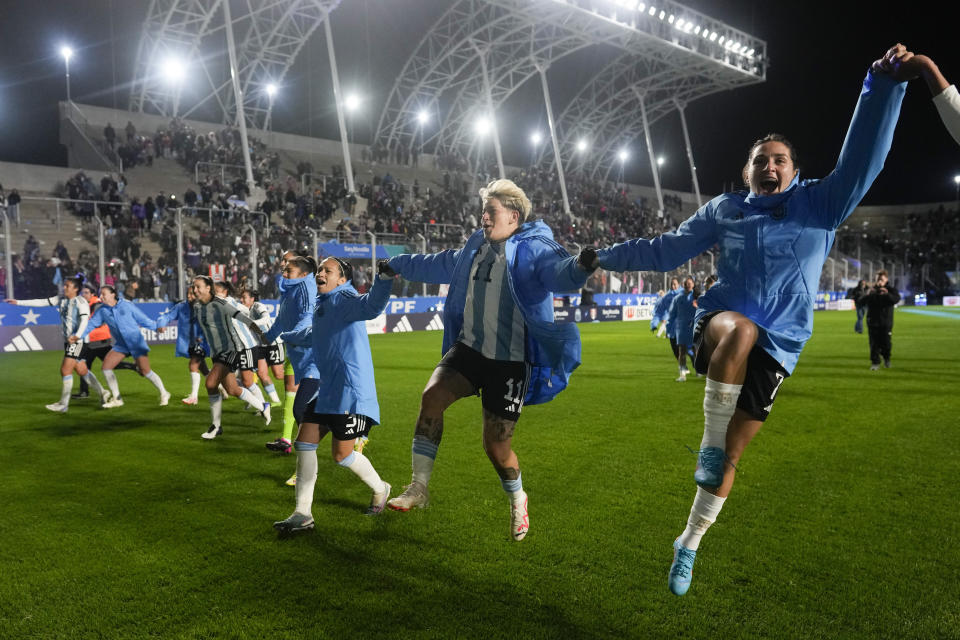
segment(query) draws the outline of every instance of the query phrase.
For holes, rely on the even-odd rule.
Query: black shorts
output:
[[[285,361],[285,351],[282,343],[274,343],[265,348],[267,349],[266,361],[269,366],[273,366],[278,365],[283,366]]]
[[[316,395],[320,380],[312,378],[305,378],[300,380],[294,400],[293,412],[295,420],[298,425],[304,422],[304,417],[310,408],[312,402]]]
[[[83,355],[84,343],[81,341],[73,343],[67,342],[64,343],[64,359],[68,358],[76,360],[84,360]]]
[[[768,353],[756,343],[748,355],[746,375],[737,404],[737,407],[748,413],[751,417],[762,422],[768,417],[781,384],[790,374]],[[709,362],[702,347],[704,329],[711,319],[722,311],[714,311],[705,314],[697,321],[694,331],[694,366],[698,374],[706,375]]]
[[[92,365],[96,358],[98,358],[103,361],[112,348],[112,343],[109,339],[86,344],[85,343],[82,355],[88,366]]]
[[[448,350],[437,366],[452,368],[466,378],[473,385],[476,394],[481,396],[483,408],[496,415],[515,422],[519,420],[530,376],[530,367],[526,362],[508,361],[501,361],[490,359],[458,341]]]
[[[188,348],[188,352],[191,358],[196,357],[196,358],[205,359],[208,355],[204,346],[203,343],[197,342],[192,342]]]
[[[256,363],[253,357],[253,352],[249,348],[239,352],[230,352],[212,355],[212,360],[214,364],[222,364],[226,366],[233,372],[256,369]]]
[[[304,415],[303,423],[315,423],[328,429],[335,439],[341,441],[347,441],[367,436],[371,427],[376,423],[365,415],[351,414],[321,414],[315,413],[311,410]]]

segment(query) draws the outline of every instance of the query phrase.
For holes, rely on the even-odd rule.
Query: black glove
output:
[[[599,265],[596,250],[592,247],[587,247],[582,249],[577,260],[579,267],[588,272],[594,271]]]
[[[384,259],[377,262],[377,271],[378,275],[387,278],[392,278],[398,274],[390,265],[388,260]]]

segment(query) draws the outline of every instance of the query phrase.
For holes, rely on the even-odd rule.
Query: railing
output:
[[[76,104],[71,101],[62,103],[65,107],[64,115],[76,125],[78,129],[85,139],[102,157],[106,164],[110,165],[119,172],[123,173],[123,165],[122,160],[115,150],[109,147],[104,140],[102,145],[100,139],[92,138],[88,135],[88,131],[95,128],[89,122]]]
[[[205,167],[204,174],[211,175],[211,168],[218,170],[221,184],[226,184],[227,169],[236,170],[231,172],[231,177],[245,177],[246,170],[244,165],[237,165],[216,163],[204,162],[197,162],[195,166],[195,183],[199,186],[201,183],[200,177],[201,171],[201,167]]]

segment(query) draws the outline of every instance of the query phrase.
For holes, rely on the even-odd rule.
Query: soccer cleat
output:
[[[59,402],[45,405],[47,409],[53,412],[66,413],[68,409],[68,405],[65,405]]]
[[[368,442],[368,437],[360,437],[355,440],[353,449],[357,453],[362,453],[364,449]]]
[[[168,406],[171,395],[170,391],[162,391],[160,397],[160,406]]]
[[[890,359],[885,359],[883,365],[884,368],[891,368],[891,364]]]
[[[429,502],[429,493],[427,487],[417,482],[412,482],[410,485],[406,486],[404,492],[387,502],[387,506],[391,509],[397,511],[408,511],[412,508],[425,508]]]
[[[670,590],[674,595],[681,596],[685,594],[688,590],[692,579],[692,570],[697,551],[682,546],[677,538],[673,544],[674,552],[674,558],[670,570],[668,578],[668,585]]]
[[[101,406],[110,401],[112,396],[110,391],[106,389],[104,389],[101,395]]]
[[[384,482],[384,492],[380,494],[374,493],[371,500],[370,506],[365,510],[364,515],[370,516],[379,515],[383,510],[389,497],[392,486],[388,483]]]
[[[201,435],[202,438],[209,440],[211,440],[222,434],[222,426],[211,425],[208,430]]]
[[[273,451],[285,454],[290,454],[292,450],[292,443],[288,440],[281,437],[271,442],[266,443],[266,448]]]
[[[511,508],[511,536],[514,541],[520,541],[525,537],[529,529],[528,502],[528,495],[523,491],[521,499],[512,501]]]
[[[297,475],[295,472],[291,477],[286,480],[285,483],[288,487],[289,486],[296,487]]]
[[[686,375],[684,374],[682,374],[674,380],[677,382],[685,382],[686,380]]]
[[[199,402],[198,401],[197,397],[193,396],[189,396],[185,398],[183,398],[181,402],[186,405],[195,405]]]
[[[264,418],[265,425],[269,425],[271,422],[271,410],[269,402],[265,402],[263,411],[258,413]]]
[[[116,408],[120,407],[124,405],[124,401],[120,397],[116,397],[108,400],[102,404],[102,408]]]
[[[718,487],[722,484],[725,470],[726,456],[724,450],[718,447],[706,447],[698,451],[698,459],[694,477],[696,484],[703,487],[713,488]]]
[[[878,363],[876,364],[872,364],[870,368],[871,371],[876,371],[880,369],[880,364]]]
[[[314,521],[312,517],[295,512],[285,520],[275,522],[273,526],[281,536],[290,535],[295,533],[314,529]]]
[[[84,399],[89,397],[89,392],[81,391],[78,392],[71,395],[72,400],[73,399]]]

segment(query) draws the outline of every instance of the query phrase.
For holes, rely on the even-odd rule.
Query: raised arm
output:
[[[669,271],[698,255],[712,246],[717,242],[717,231],[713,211],[715,200],[702,207],[675,230],[652,239],[637,238],[596,252],[599,266],[612,271]]]
[[[577,256],[570,256],[565,249],[553,240],[545,239],[538,239],[536,248],[527,246],[523,242],[517,251],[537,251],[534,262],[537,279],[546,290],[553,292],[567,292],[581,290],[593,270],[579,265]]]
[[[157,322],[146,315],[138,306],[131,302],[130,304],[132,308],[132,315],[139,326],[156,331],[158,327]]]
[[[463,249],[457,250],[447,250],[432,254],[404,254],[396,256],[390,259],[389,264],[392,269],[407,280],[435,284],[447,284],[451,282],[453,270],[460,253]]]
[[[15,299],[5,299],[6,303],[15,305],[33,307],[38,307],[55,306],[59,304],[59,298],[56,296],[46,298],[21,300]]]
[[[393,278],[377,275],[373,285],[368,293],[355,297],[344,297],[337,308],[339,313],[344,320],[348,322],[373,319],[380,315],[386,307],[392,287]]]

